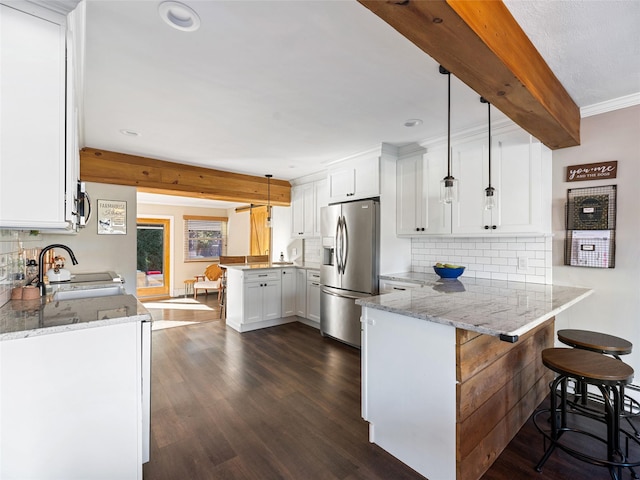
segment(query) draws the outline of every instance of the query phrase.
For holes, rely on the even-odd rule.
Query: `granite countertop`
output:
[[[113,296],[97,297],[60,301],[52,301],[52,297],[48,296],[31,300],[12,300],[0,308],[0,341],[17,339],[81,329],[98,327],[121,323],[144,321],[151,321],[151,316],[134,295],[111,295]]]
[[[293,268],[298,268],[310,270],[319,270],[320,266],[319,264],[300,264],[286,262],[286,263],[275,262],[277,263],[263,263],[241,264],[221,264],[220,266],[227,269],[242,270],[257,270],[270,269]]]
[[[499,337],[506,341],[517,341],[518,337],[534,328],[550,318],[592,294],[593,290],[586,288],[469,278],[461,277],[456,280],[442,280],[435,274],[412,272],[380,275],[380,279],[395,280],[420,284],[423,287],[356,300],[360,306],[377,309],[447,325],[454,327]]]

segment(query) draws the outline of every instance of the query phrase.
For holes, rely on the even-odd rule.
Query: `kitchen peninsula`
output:
[[[220,265],[226,269],[226,324],[238,332],[243,332],[300,321],[319,329],[320,302],[319,265],[310,266],[276,263],[257,263],[255,264],[236,264]]]
[[[405,273],[380,276],[381,282],[402,282],[403,291],[357,300],[363,309],[362,368],[362,417],[369,422],[370,441],[377,444],[426,477],[441,480],[478,480],[491,465],[546,395],[551,374],[541,363],[540,352],[554,344],[554,316],[590,295],[591,289],[479,279],[441,280],[434,274]]]
[[[133,295],[119,294],[115,295],[68,300],[56,300],[50,295],[30,300],[12,300],[0,308],[0,439],[0,479],[36,478],[41,479],[80,478],[85,479],[142,478],[142,464],[149,460],[151,316]]]

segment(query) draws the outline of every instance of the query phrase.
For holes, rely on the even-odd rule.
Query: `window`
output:
[[[183,216],[185,229],[184,240],[184,256],[185,262],[194,261],[209,261],[218,260],[220,256],[226,254],[227,238],[227,217]]]

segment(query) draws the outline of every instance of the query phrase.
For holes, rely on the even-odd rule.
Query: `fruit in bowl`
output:
[[[439,275],[443,279],[457,279],[464,272],[465,268],[464,266],[455,265],[446,263],[438,263],[433,266],[435,273]]]

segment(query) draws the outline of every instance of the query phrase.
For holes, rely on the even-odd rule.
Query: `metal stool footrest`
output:
[[[536,471],[541,472],[544,464],[556,448],[560,449],[580,460],[591,464],[608,468],[613,479],[617,480],[621,479],[621,469],[628,468],[635,479],[640,478],[632,468],[640,466],[640,440],[633,434],[621,428],[619,424],[620,418],[624,418],[621,410],[620,391],[615,387],[609,387],[594,385],[599,389],[601,396],[593,394],[594,398],[601,401],[599,410],[592,405],[584,405],[579,397],[577,402],[568,400],[567,381],[574,378],[563,375],[559,375],[551,384],[550,408],[536,411],[533,416],[533,421],[536,428],[543,436],[545,440],[545,453],[536,466]],[[570,441],[565,441],[574,434],[580,435],[601,443],[607,447],[606,458],[593,455],[577,449]],[[593,420],[597,423],[606,425],[606,438],[587,430],[585,425],[578,426],[574,418],[585,418]],[[630,459],[629,444],[638,447],[637,459]],[[545,413],[549,414],[548,419],[545,415],[546,422],[551,422],[551,427],[544,429],[539,417]],[[626,442],[625,451],[621,448],[620,437],[624,438]],[[546,447],[547,440],[551,444]]]

